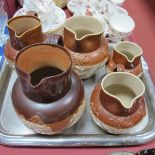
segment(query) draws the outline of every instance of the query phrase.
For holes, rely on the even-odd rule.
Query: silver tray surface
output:
[[[3,77],[6,80],[0,81],[1,88],[0,93],[0,144],[6,145],[17,146],[53,147],[74,147],[107,146],[122,146],[137,145],[141,145],[149,142],[155,139],[155,89],[154,84],[149,73],[149,70],[146,63],[142,57],[143,71],[144,71],[142,79],[146,87],[145,99],[148,110],[148,122],[146,126],[140,131],[136,133],[120,135],[114,135],[110,134],[103,130],[94,123],[91,118],[89,110],[90,98],[92,92],[96,84],[96,83],[100,82],[103,77],[106,73],[104,69],[100,70],[96,75],[87,80],[83,80],[85,88],[86,109],[80,120],[72,127],[68,129],[61,134],[52,136],[45,136],[37,134],[32,131],[25,126],[20,120],[16,114],[13,108],[11,100],[11,93],[13,84],[17,77],[16,72],[6,65]]]

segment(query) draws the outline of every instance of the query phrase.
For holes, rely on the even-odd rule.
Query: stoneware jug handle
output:
[[[46,43],[54,44],[62,46],[64,45],[63,37],[61,35],[55,34],[49,34],[51,35],[47,35],[47,38]]]
[[[123,64],[117,64],[116,66],[117,72],[125,72],[125,68]]]

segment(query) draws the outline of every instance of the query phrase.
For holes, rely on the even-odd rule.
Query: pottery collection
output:
[[[108,41],[103,34],[107,30],[100,20],[91,16],[73,16],[65,21],[64,26],[63,35],[53,34],[44,34],[42,31],[42,25],[38,17],[29,15],[15,17],[9,20],[7,25],[9,32],[10,38],[7,42],[4,49],[5,56],[10,66],[14,66],[17,74],[17,78],[13,86],[11,96],[14,109],[21,121],[30,129],[37,133],[51,135],[58,134],[71,127],[79,120],[83,113],[85,108],[85,97],[82,79],[86,79],[90,78],[99,72],[105,69],[107,74],[102,79],[95,87],[90,96],[90,113],[92,118],[97,125],[108,132],[115,134],[126,134],[134,132],[146,124],[147,109],[144,96],[145,90],[145,86],[139,78],[143,72],[141,61],[141,57],[143,52],[140,46],[135,43],[128,41],[122,41],[131,34],[135,26],[134,21],[126,14],[112,15],[109,19],[109,40],[116,42],[111,53],[108,47]],[[112,1],[120,5],[125,1]]]

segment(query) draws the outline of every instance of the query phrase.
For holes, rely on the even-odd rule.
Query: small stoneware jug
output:
[[[114,49],[110,56],[110,58],[107,64],[107,72],[128,72],[138,76],[139,78],[142,74],[143,70],[142,71],[141,57],[143,53],[142,48],[135,43],[127,41],[125,41],[123,42],[117,43],[114,47]]]
[[[27,46],[35,43],[39,43],[43,42],[43,38],[41,22],[40,21],[37,17],[33,16],[30,16],[26,15],[24,16],[20,16],[12,18],[9,20],[7,25],[9,32],[10,38],[7,42],[4,49],[5,56],[10,63],[10,64],[14,64],[14,60],[16,56],[22,48],[26,47]]]
[[[143,128],[145,128],[146,122],[146,117],[145,119],[146,114],[145,101],[143,96],[145,91],[145,87],[142,81],[136,76],[130,73],[123,72],[120,72],[116,73],[111,73],[105,76],[102,81],[100,85],[97,85],[92,94],[91,99],[91,110],[93,118],[97,124],[98,124],[103,128],[109,132],[116,134],[129,133],[133,132],[137,132]]]
[[[57,45],[51,44],[33,44],[23,49],[17,56],[15,62],[15,67],[17,72],[18,78],[15,83],[13,87],[12,94],[12,101],[14,108],[18,115],[25,125],[31,129],[35,132],[43,134],[57,134],[61,132],[75,124],[81,116],[84,110],[85,105],[84,100],[84,90],[82,82],[78,76],[72,70],[72,63],[69,55],[67,51],[62,47]]]
[[[104,66],[104,65],[107,61],[109,55],[108,54],[108,46],[107,42],[103,37],[104,27],[102,23],[97,19],[91,16],[75,16],[70,18],[65,22],[64,27],[64,45],[65,47],[69,52],[72,58],[73,64],[73,69],[79,74],[82,79],[87,78],[91,76],[96,73],[99,69],[100,68]]]

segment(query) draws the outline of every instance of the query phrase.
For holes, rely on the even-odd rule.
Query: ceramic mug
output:
[[[110,58],[107,64],[107,72],[129,72],[138,76],[139,78],[142,74],[143,70],[142,71],[141,57],[143,53],[143,52],[141,47],[135,43],[127,41],[125,41],[115,44],[114,49],[110,56]]]
[[[119,42],[126,39],[127,37],[131,35],[133,30],[134,30],[135,26],[135,23],[133,19],[129,16],[125,14],[119,13],[117,14],[115,14],[110,17],[109,22],[109,39],[113,42]]]

